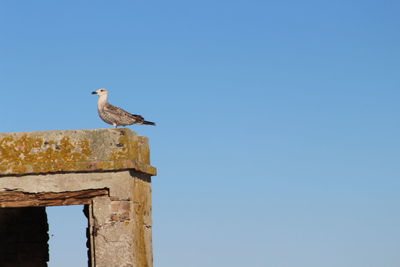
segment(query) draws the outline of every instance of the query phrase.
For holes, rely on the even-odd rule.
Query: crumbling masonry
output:
[[[150,165],[150,152],[147,138],[137,135],[129,129],[100,129],[96,130],[59,131],[0,134],[0,267],[28,266],[36,267],[47,266],[48,256],[48,228],[45,206],[84,205],[85,214],[88,219],[88,267],[152,267],[151,204],[151,176],[156,175],[156,169]]]

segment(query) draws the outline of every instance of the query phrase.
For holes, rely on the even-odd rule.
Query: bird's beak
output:
[[[90,94],[98,94],[96,93],[98,92],[94,91]]]

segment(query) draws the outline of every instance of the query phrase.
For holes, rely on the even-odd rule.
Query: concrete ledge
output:
[[[156,175],[156,168],[150,165],[150,152],[147,138],[142,136],[137,136],[137,134],[129,129],[126,128],[114,129],[74,130],[18,133],[0,133],[0,176],[14,176],[32,174],[40,174],[64,172],[79,172],[108,171],[130,169],[150,175]]]

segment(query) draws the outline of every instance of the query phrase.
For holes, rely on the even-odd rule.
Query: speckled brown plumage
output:
[[[108,93],[105,88],[101,88],[96,91],[91,93],[99,95],[98,104],[98,113],[101,119],[105,122],[114,126],[114,127],[121,126],[125,126],[134,124],[155,125],[154,122],[147,121],[141,116],[136,114],[132,114],[128,112],[121,108],[115,106],[108,103]]]

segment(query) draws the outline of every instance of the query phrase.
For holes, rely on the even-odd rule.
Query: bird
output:
[[[99,96],[97,105],[98,109],[98,113],[101,119],[105,122],[112,125],[116,128],[119,126],[125,126],[135,124],[151,125],[155,126],[156,124],[150,121],[146,121],[142,116],[136,114],[132,114],[128,112],[121,108],[117,107],[113,105],[108,102],[108,92],[106,88],[101,88],[91,93]]]

